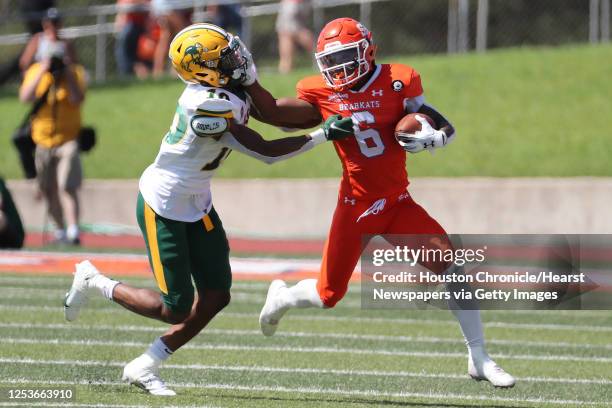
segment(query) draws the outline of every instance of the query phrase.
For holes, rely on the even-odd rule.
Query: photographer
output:
[[[81,105],[84,99],[85,89],[84,69],[75,64],[71,53],[67,52],[68,46],[57,37],[55,41],[49,40],[40,54],[40,61],[32,65],[25,73],[23,83],[20,90],[20,101],[27,103],[43,103],[33,116],[31,124],[32,138],[36,146],[35,160],[39,187],[47,203],[50,216],[56,227],[55,240],[59,243],[79,244],[79,205],[78,192],[82,179],[82,173],[77,139],[81,126]],[[50,23],[57,27],[58,17],[52,21],[48,19],[42,21],[46,31]]]

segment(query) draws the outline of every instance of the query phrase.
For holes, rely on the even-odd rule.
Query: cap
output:
[[[61,15],[58,10],[57,8],[49,8],[46,12],[43,18],[43,20],[49,20],[47,21],[57,22],[61,21]]]

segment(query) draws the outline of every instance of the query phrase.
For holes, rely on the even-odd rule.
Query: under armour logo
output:
[[[398,198],[398,201],[401,201],[410,197],[410,195],[406,190],[406,192],[401,194]]]
[[[347,204],[355,205],[356,204],[356,200],[354,199],[349,199],[348,197],[344,197],[344,203]]]
[[[376,96],[383,96],[383,90],[381,89],[377,89],[379,90],[372,90],[371,94],[375,97]]]
[[[435,143],[434,142],[433,140],[430,145],[426,142],[423,143],[423,148],[427,149],[427,148],[431,147],[433,148]]]

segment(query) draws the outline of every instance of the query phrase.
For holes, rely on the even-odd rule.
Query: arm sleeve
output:
[[[225,146],[263,162],[267,164],[271,164],[291,158],[301,154],[312,149],[315,145],[314,141],[310,140],[298,149],[292,152],[275,156],[266,155],[249,148],[240,143],[230,132],[225,132],[219,141]]]
[[[424,105],[425,101],[425,99],[423,95],[422,95],[411,98],[405,98],[403,102],[404,108],[404,110],[408,113],[413,113],[417,112],[420,108],[420,107]]]

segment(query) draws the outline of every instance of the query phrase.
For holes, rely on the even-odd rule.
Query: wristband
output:
[[[309,135],[315,146],[316,145],[326,142],[327,140],[325,133],[325,131],[321,128],[320,128],[315,131],[309,133]]]

